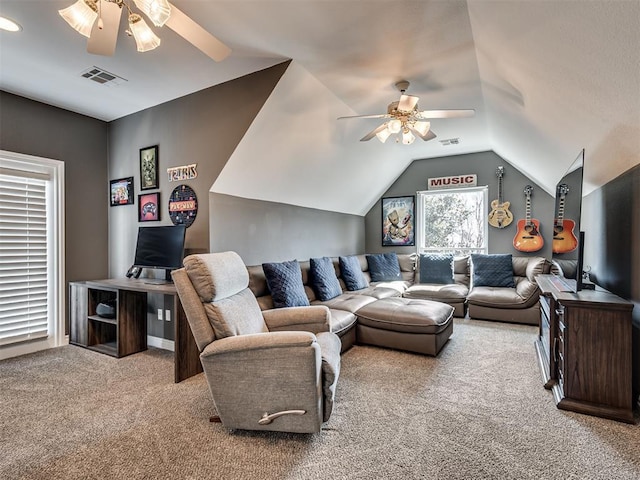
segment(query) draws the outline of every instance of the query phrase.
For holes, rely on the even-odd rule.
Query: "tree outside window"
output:
[[[486,215],[486,209],[488,194],[486,186],[460,189],[452,189],[418,192],[417,198],[418,222],[418,253],[436,252],[464,255],[472,253],[487,253],[487,243],[488,233]]]

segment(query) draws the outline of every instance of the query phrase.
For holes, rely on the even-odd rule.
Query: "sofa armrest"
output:
[[[516,284],[516,292],[519,296],[525,300],[529,300],[534,296],[538,294],[539,290],[537,283],[526,278],[521,277]]]
[[[287,331],[303,331],[315,333],[330,331],[330,324],[331,316],[328,307],[321,305],[316,306],[279,308],[278,309],[266,310],[262,312],[265,322],[270,332]]]
[[[535,276],[548,272],[548,267],[546,259],[542,257],[531,257],[527,263],[526,272],[526,276],[528,281],[535,284],[536,283]]]

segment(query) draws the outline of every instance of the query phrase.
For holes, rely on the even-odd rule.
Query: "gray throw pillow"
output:
[[[488,255],[480,254],[471,254],[471,261],[473,274],[472,279],[473,286],[508,287],[514,288],[512,254],[492,254]]]
[[[450,284],[455,283],[453,276],[453,255],[441,254],[420,254],[419,259],[419,263],[420,283],[439,284]]]
[[[310,258],[310,271],[311,283],[320,301],[327,301],[340,295],[342,292],[331,258],[326,257],[320,258]]]
[[[304,288],[300,266],[297,260],[278,263],[263,263],[262,265],[275,308],[291,307],[298,306],[310,306],[309,301]]]
[[[372,282],[391,281],[402,280],[398,258],[395,252],[390,253],[380,254],[371,254],[366,256],[367,259]]]
[[[339,256],[339,264],[341,275],[347,289],[347,290],[352,291],[360,290],[368,287],[368,283],[361,269],[360,262],[357,256]]]

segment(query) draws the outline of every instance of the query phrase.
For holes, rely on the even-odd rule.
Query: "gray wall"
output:
[[[364,217],[270,202],[246,199],[233,196],[211,193],[210,198],[211,224],[211,251],[220,251],[233,250],[239,253],[246,264],[252,265],[270,261],[284,261],[294,259],[305,260],[312,257],[348,255],[364,252]]]
[[[175,186],[186,184],[193,188],[198,198],[198,215],[187,231],[186,248],[191,251],[209,251],[209,190],[248,128],[288,66],[289,61],[275,66],[171,101],[111,122],[109,148],[109,178],[134,176],[136,198],[140,192],[139,149],[153,145],[159,146],[159,165],[161,221],[138,223],[138,204],[111,208],[109,212],[109,272],[111,277],[123,277],[134,258],[138,226],[172,225],[168,212],[168,199]],[[173,339],[173,322],[155,322],[162,298],[149,297],[149,335]],[[166,168],[197,163],[198,178],[191,180],[169,183]],[[143,275],[163,277],[164,273],[146,270]],[[157,190],[144,190],[148,193]]]
[[[640,231],[640,167],[637,166],[584,198],[582,214],[582,229],[585,233],[585,257],[584,264],[592,267],[591,277],[594,282],[620,296],[631,300],[634,304],[633,316],[634,396],[640,394]],[[585,170],[589,168],[587,159]]]
[[[504,166],[503,185],[503,200],[511,202],[510,210],[514,216],[514,221],[507,227],[500,229],[489,226],[489,253],[511,253],[515,255],[550,256],[554,209],[554,198],[499,156],[492,151],[413,161],[385,193],[383,197],[393,196],[414,195],[418,191],[427,190],[427,178],[467,174],[476,174],[478,186],[489,185],[489,203],[498,197],[498,180],[496,170],[498,166]],[[517,251],[512,243],[517,230],[517,220],[525,217],[524,186],[530,183],[534,188],[532,196],[532,217],[540,220],[542,233],[546,242],[542,250],[529,254]],[[382,252],[395,251],[401,253],[409,253],[415,251],[417,247],[381,247],[381,205],[379,200],[365,216],[365,239],[367,252]]]
[[[139,149],[153,145],[159,145],[159,161],[161,216],[161,222],[138,223],[137,205],[111,207],[109,220],[110,230],[110,276],[122,278],[133,261],[138,226],[171,225],[167,204],[169,196],[176,185],[187,184],[194,189],[198,198],[198,214],[196,220],[187,230],[186,248],[202,251],[209,250],[209,190],[248,128],[286,69],[289,63],[284,63],[195,93],[119,119],[110,123],[109,160],[109,178],[134,176],[136,196],[140,193]],[[198,178],[183,182],[169,182],[166,173],[166,168],[197,163]],[[145,189],[144,193],[153,192]]]
[[[5,92],[0,91],[0,149],[63,161],[65,165],[65,273],[67,281],[73,281],[104,278],[108,277],[108,225],[107,221],[108,205],[107,150],[108,127],[105,122],[37,102]]]

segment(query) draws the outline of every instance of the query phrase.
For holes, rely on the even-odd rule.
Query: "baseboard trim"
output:
[[[168,350],[174,352],[174,341],[158,337],[147,335],[147,344],[149,347],[153,347]]]

